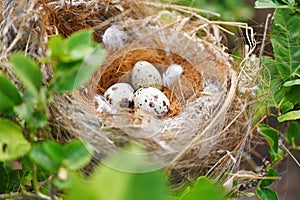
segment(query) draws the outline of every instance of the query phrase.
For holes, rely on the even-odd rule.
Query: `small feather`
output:
[[[94,96],[94,98],[95,102],[99,105],[98,106],[96,110],[96,112],[106,112],[111,113],[112,111],[112,107],[107,101],[104,96],[100,95],[98,95]]]
[[[102,37],[103,42],[104,44],[107,48],[111,48],[116,49],[122,47],[126,41],[128,37],[126,32],[117,27],[118,26],[113,25],[107,29],[106,30]]]
[[[174,84],[175,81],[180,78],[180,77],[184,71],[181,65],[175,64],[171,64],[173,65],[170,65],[167,69],[165,73],[163,73],[163,80],[164,86],[169,87],[173,84]]]

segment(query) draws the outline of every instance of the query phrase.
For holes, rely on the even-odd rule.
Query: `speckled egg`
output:
[[[134,66],[132,71],[132,75],[131,79],[133,88],[136,90],[142,87],[154,87],[160,89],[162,89],[163,82],[162,79],[160,72],[150,63],[146,61],[138,61]]]
[[[109,87],[105,93],[104,92],[104,96],[109,103],[115,108],[128,108],[130,105],[130,98],[132,97],[134,90],[130,84],[126,83],[116,83]]]
[[[134,107],[139,108],[153,114],[158,117],[162,117],[166,115],[169,111],[170,103],[167,97],[159,89],[152,87],[145,87],[139,89],[134,93],[132,98],[134,105]]]

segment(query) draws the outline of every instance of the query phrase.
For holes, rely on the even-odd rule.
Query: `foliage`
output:
[[[278,131],[268,125],[264,124],[260,124],[257,129],[259,133],[260,133],[264,136],[268,143],[270,147],[270,152],[273,165],[274,164],[283,159],[283,153],[281,149],[280,151],[279,144]]]
[[[211,181],[204,177],[199,177],[195,184],[191,187],[189,187],[184,191],[182,197],[181,195],[181,200],[189,200],[200,199],[199,197],[201,197],[201,199],[209,200],[226,200],[226,194],[223,188],[217,185],[218,184],[213,184]]]
[[[14,53],[10,56],[11,70],[18,80],[18,88],[5,74],[0,74],[0,117],[0,159],[0,192],[3,193],[0,198],[12,198],[19,195],[29,196],[39,198],[48,198],[44,195],[50,193],[49,185],[55,185],[57,189],[68,188],[73,179],[72,175],[85,166],[90,162],[92,155],[92,151],[81,141],[75,140],[63,145],[51,140],[47,132],[48,116],[48,106],[53,100],[53,96],[62,93],[71,91],[79,88],[88,81],[90,77],[105,57],[105,50],[99,45],[92,41],[93,36],[92,31],[88,30],[76,33],[65,39],[58,36],[51,37],[48,45],[50,52],[49,56],[43,60],[37,61],[27,56],[23,53]],[[49,84],[44,82],[40,68],[40,64],[45,64],[53,66],[53,77]],[[17,163],[22,164],[21,169],[15,168],[13,163]],[[41,187],[37,182],[44,182]],[[30,194],[32,190],[36,194]]]
[[[196,0],[163,0],[161,1],[171,3],[197,8],[203,10],[207,10],[222,14],[221,15],[221,20],[238,21],[247,21],[252,15],[252,9],[245,4],[244,1],[238,0],[200,0],[202,1]],[[214,17],[212,16],[207,16],[210,17]]]
[[[200,177],[193,185],[188,187],[179,194],[176,195],[171,193],[168,184],[163,175],[162,170],[158,170],[140,173],[128,173],[117,170],[106,165],[100,165],[91,176],[87,179],[77,177],[77,179],[72,183],[66,199],[74,200],[78,199],[100,199],[121,200],[125,199],[138,200],[150,200],[154,199],[161,200],[169,200],[173,199],[184,200],[192,200],[196,199],[203,200],[227,200],[225,193],[222,188],[213,183],[208,179],[204,177]],[[135,163],[130,166],[137,171],[143,171],[143,167],[145,167],[144,162],[146,158],[143,155],[140,160],[135,160],[136,157],[132,157],[120,150],[120,152],[109,158],[110,161],[105,161],[102,163],[112,163],[116,161],[120,163],[124,162]]]
[[[278,198],[277,194],[272,190],[267,188],[264,188],[256,190],[257,196],[258,194],[259,199],[264,200],[277,200]]]
[[[300,14],[298,11],[298,4],[291,1],[263,1],[261,0],[256,2],[256,6],[262,6],[262,8],[269,7],[275,7],[274,20],[271,30],[271,40],[275,59],[268,57],[263,57],[263,63],[264,67],[261,74],[265,84],[268,83],[269,87],[268,89],[261,85],[261,89],[265,94],[270,106],[275,108],[277,112],[275,114],[279,122],[291,122],[300,118],[300,112],[298,109],[300,101],[299,83],[300,79],[300,62],[299,58],[300,50],[300,45],[299,41],[300,33]]]
[[[284,0],[258,0],[254,3],[256,8],[275,8],[274,19],[271,29],[270,36],[274,54],[274,58],[265,56],[262,63],[264,67],[262,68],[261,77],[264,79],[260,86],[260,93],[264,96],[270,107],[277,111],[274,113],[266,113],[276,117],[278,122],[278,127],[282,127],[285,126],[285,128],[280,130],[265,124],[260,124],[257,129],[259,133],[263,135],[270,147],[269,151],[272,159],[271,166],[273,166],[281,160],[283,159],[283,152],[280,148],[283,142],[282,139],[284,138],[288,144],[290,144],[292,149],[300,149],[296,144],[299,137],[299,125],[296,120],[300,119],[300,112],[299,108],[300,98],[299,86],[300,80],[300,62],[299,58],[300,52],[300,45],[299,41],[300,33],[300,1]],[[270,180],[263,180],[258,188],[256,192],[259,198],[263,200],[272,199],[278,199],[277,194],[272,190],[266,187],[270,185]],[[267,175],[277,176],[276,171],[269,171]],[[285,137],[282,137],[282,130],[284,130]],[[265,83],[268,83],[266,88]]]
[[[30,150],[30,144],[24,137],[21,128],[17,125],[6,119],[0,119],[0,128],[1,126],[0,133],[0,144],[2,148],[0,152],[0,160],[3,161],[15,159],[23,155]]]
[[[81,199],[89,197],[88,199],[109,199],[113,200],[132,199],[143,199],[148,200],[155,199],[162,200],[167,199],[167,184],[163,181],[162,171],[152,171],[144,173],[138,173],[138,172],[143,170],[144,164],[144,159],[142,155],[139,160],[135,160],[136,157],[131,156],[126,153],[128,149],[125,151],[121,151],[103,162],[101,163],[113,163],[118,162],[120,166],[123,162],[129,163],[133,163],[129,166],[132,170],[136,170],[137,173],[128,173],[125,170],[124,172],[113,168],[107,165],[100,165],[91,176],[90,178],[86,179],[78,179],[74,181],[67,195],[67,199],[73,199],[71,200]]]

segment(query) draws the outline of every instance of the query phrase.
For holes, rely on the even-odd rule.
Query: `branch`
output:
[[[23,191],[19,193],[18,192],[14,193],[12,193],[0,194],[0,199],[12,199],[20,197],[26,197],[32,199],[50,200],[52,199],[50,197],[40,193],[37,194],[28,192],[27,191]]]

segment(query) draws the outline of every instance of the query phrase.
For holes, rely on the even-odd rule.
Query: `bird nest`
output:
[[[98,162],[117,151],[130,144],[135,144],[145,150],[149,164],[153,163],[169,172],[174,186],[179,186],[202,175],[209,175],[220,180],[226,181],[228,175],[224,172],[237,170],[244,144],[243,138],[249,130],[249,125],[247,115],[243,114],[245,110],[244,100],[236,94],[237,80],[236,64],[221,43],[222,33],[225,29],[219,26],[228,23],[210,21],[199,14],[212,15],[216,14],[186,7],[155,3],[148,1],[94,1],[78,2],[66,3],[37,1],[33,4],[23,6],[31,12],[31,23],[34,24],[26,33],[27,46],[19,40],[8,50],[28,48],[29,54],[41,58],[46,52],[45,48],[46,42],[45,37],[52,34],[60,34],[67,36],[76,31],[83,29],[90,28],[94,29],[94,39],[102,43],[103,37],[107,29],[113,27],[118,31],[108,36],[116,39],[104,43],[107,50],[107,57],[88,83],[80,90],[60,96],[56,96],[50,108],[52,117],[51,122],[54,137],[63,142],[71,138],[79,138],[90,144],[95,152],[94,161]],[[171,64],[179,64],[183,69],[183,75],[170,87],[163,86],[162,92],[170,99],[170,109],[167,116],[163,118],[158,118],[146,112],[129,109],[121,109],[113,113],[96,111],[97,105],[94,99],[96,95],[103,95],[112,84],[120,82],[130,83],[131,72],[135,63],[141,60],[151,62],[162,75]],[[51,75],[51,69],[45,66],[44,73],[45,83]],[[232,23],[228,25],[247,27],[243,24]],[[111,166],[122,171],[122,166]],[[135,117],[139,119],[138,125],[134,121]],[[10,38],[6,37],[6,42],[9,43]],[[35,14],[40,20],[35,21]]]

